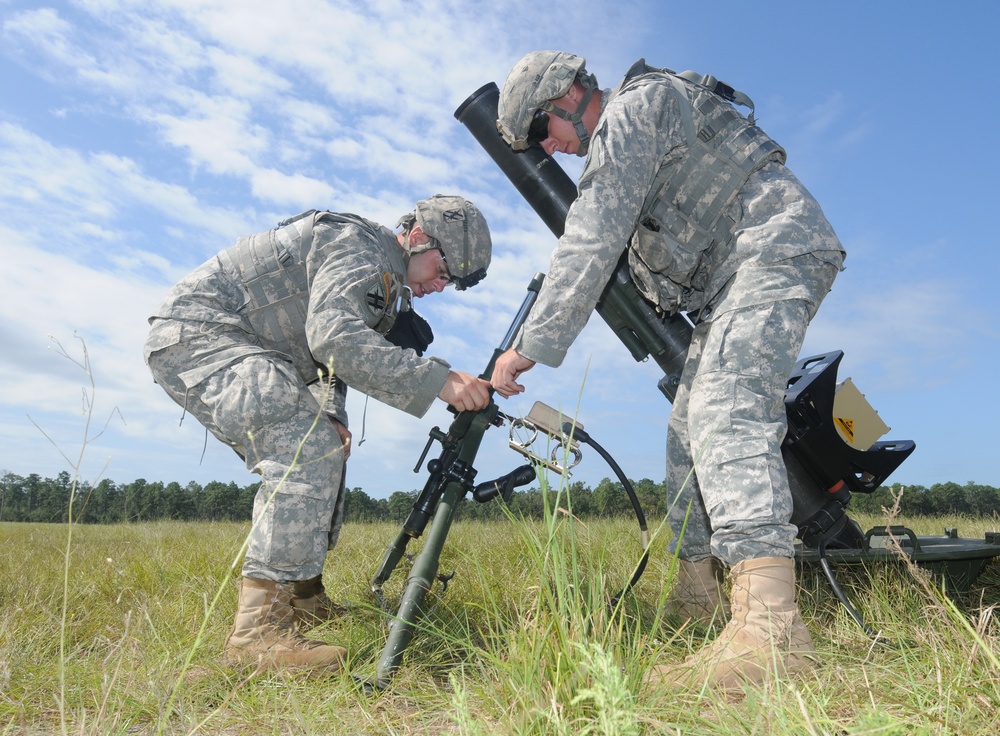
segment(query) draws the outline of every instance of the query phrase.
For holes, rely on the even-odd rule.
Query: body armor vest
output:
[[[650,67],[641,59],[630,70],[614,95],[652,79],[668,80],[690,105],[681,105],[681,122],[688,150],[682,158],[665,161],[659,168],[640,211],[639,226],[630,255],[630,264],[637,258],[644,263],[632,265],[639,286],[653,279],[650,274],[641,274],[643,264],[654,274],[668,278],[678,286],[670,296],[645,294],[670,312],[680,307],[686,291],[705,287],[695,275],[703,255],[717,244],[728,242],[733,236],[734,222],[723,216],[751,174],[769,162],[785,162],[785,150],[753,123],[753,103],[748,97],[711,77]],[[731,102],[750,107],[749,119],[736,111]]]
[[[305,332],[309,298],[309,287],[305,261],[312,242],[313,226],[320,217],[332,222],[357,225],[378,240],[378,226],[363,218],[354,215],[311,210],[281,222],[275,229],[239,238],[234,245],[221,252],[218,257],[225,270],[241,281],[247,295],[247,301],[242,311],[264,348],[287,354],[306,383],[315,382],[326,367],[314,360],[309,350]],[[375,326],[383,334],[392,326],[392,319],[386,319],[387,324]]]

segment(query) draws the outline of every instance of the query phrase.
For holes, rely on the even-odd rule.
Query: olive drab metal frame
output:
[[[374,679],[365,681],[366,686],[377,690],[385,689],[401,663],[403,655],[413,636],[424,609],[425,598],[438,576],[440,556],[458,504],[470,491],[475,501],[486,502],[498,496],[508,499],[515,488],[533,481],[536,476],[532,464],[522,466],[503,477],[476,485],[474,462],[485,431],[492,426],[500,426],[506,418],[492,399],[492,389],[490,403],[483,410],[458,412],[447,433],[434,426],[414,471],[419,471],[433,443],[437,440],[442,446],[441,456],[426,463],[429,477],[396,538],[387,548],[380,564],[370,583],[371,590],[384,608],[383,587],[404,555],[409,541],[421,536],[430,521],[431,528],[421,550],[415,557],[395,616],[389,624],[389,635],[378,662]],[[540,291],[544,276],[538,273],[529,284],[527,294],[505,337],[492,356],[486,369],[480,377],[489,381],[497,358],[512,345]]]

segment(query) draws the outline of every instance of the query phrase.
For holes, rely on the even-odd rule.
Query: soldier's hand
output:
[[[521,393],[525,390],[523,385],[516,383],[516,377],[535,366],[535,362],[519,354],[512,348],[500,355],[495,362],[491,378],[491,384],[498,393],[505,398]]]
[[[351,446],[352,434],[348,428],[338,421],[331,417],[331,421],[336,431],[342,442],[344,462],[348,461],[351,451]]]
[[[489,383],[475,376],[463,372],[449,371],[445,384],[438,396],[447,403],[459,411],[481,410],[490,404]]]

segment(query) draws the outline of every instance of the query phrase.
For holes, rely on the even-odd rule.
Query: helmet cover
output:
[[[507,76],[499,97],[497,127],[508,144],[516,151],[524,150],[529,146],[527,139],[533,116],[540,109],[550,109],[548,102],[566,95],[579,75],[586,74],[584,58],[566,52],[556,51],[535,51],[525,55],[516,63]]]
[[[460,291],[474,285],[485,276],[491,260],[492,243],[489,229],[481,212],[473,203],[460,196],[437,195],[416,204],[414,214],[416,222],[425,233],[435,241],[428,247],[440,247],[456,286]]]

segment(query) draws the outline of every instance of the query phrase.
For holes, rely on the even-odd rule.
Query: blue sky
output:
[[[487,280],[467,293],[446,292],[418,303],[437,334],[430,351],[463,370],[479,374],[502,338],[534,272],[545,270],[555,240],[452,113],[486,81],[501,83],[516,59],[529,50],[559,48],[583,55],[602,87],[613,87],[634,60],[713,74],[753,97],[760,125],[788,149],[790,167],[816,195],[848,249],[847,265],[810,329],[803,355],[844,350],[840,378],[851,377],[891,429],[886,439],[913,439],[918,449],[889,480],[922,485],[951,481],[1000,485],[996,437],[1000,249],[994,227],[997,169],[996,35],[1000,12],[990,4],[909,2],[861,3],[610,1],[528,2],[253,0],[86,0],[54,3],[0,0],[0,238],[5,272],[0,303],[0,471],[51,476],[80,464],[81,479],[254,482],[238,458],[188,418],[153,383],[140,357],[148,316],[174,281],[241,236],[311,207],[355,212],[390,226],[418,200],[436,193],[461,193],[479,204],[494,231],[495,254]],[[526,413],[536,399],[573,412],[632,478],[663,479],[667,403],[658,392],[656,365],[636,363],[595,315],[559,370],[538,367],[524,377],[528,393],[500,404],[508,414]],[[451,420],[441,403],[418,420],[354,393],[349,404],[356,444],[347,483],[377,497],[421,487],[425,477],[411,472],[431,428]],[[507,429],[494,429],[484,440],[477,465],[480,480],[505,473],[521,461],[507,446]],[[594,453],[586,453],[573,478],[594,484],[612,473]],[[59,343],[78,361],[85,343],[94,379],[58,352]],[[91,439],[84,445],[86,408],[92,406]],[[581,160],[558,161],[575,178]]]

